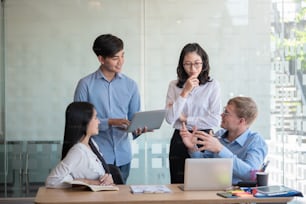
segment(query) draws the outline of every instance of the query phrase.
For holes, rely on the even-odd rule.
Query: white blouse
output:
[[[181,129],[181,123],[179,119],[180,115],[182,114],[187,117],[186,127],[191,131],[194,125],[200,130],[205,129],[214,129],[219,128],[221,119],[221,92],[219,83],[215,80],[212,81],[194,88],[189,94],[186,98],[181,97],[182,88],[176,86],[178,80],[173,80],[169,84],[166,101],[166,107],[167,111],[166,116],[166,121],[176,129]]]
[[[91,179],[95,180],[99,178],[106,173],[99,159],[89,147],[82,143],[77,143],[69,150],[65,158],[53,169],[49,175],[46,180],[46,187],[53,188],[66,188],[72,185],[65,183],[65,181],[71,181],[75,179]]]

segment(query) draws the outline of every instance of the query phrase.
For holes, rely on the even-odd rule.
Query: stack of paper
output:
[[[131,185],[130,188],[132,193],[169,193],[172,191],[164,185]]]

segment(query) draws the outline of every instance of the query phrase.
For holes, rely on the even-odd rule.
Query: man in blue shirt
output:
[[[184,127],[180,130],[180,134],[186,147],[187,147],[192,158],[233,158],[233,184],[243,181],[249,181],[254,180],[254,174],[260,168],[263,163],[268,151],[267,145],[262,136],[256,132],[252,132],[249,128],[250,126],[257,116],[258,112],[256,104],[250,97],[236,97],[229,100],[222,114],[221,113],[222,119],[221,125],[222,129],[215,133],[215,135],[206,133],[202,131],[197,131],[196,129],[191,133]]]
[[[124,61],[123,41],[119,38],[110,34],[104,34],[106,35],[101,35],[96,38],[93,45],[93,50],[97,57],[100,63],[100,68],[93,73],[83,78],[79,81],[74,94],[74,101],[86,101],[92,103],[95,107],[97,111],[99,119],[101,122],[99,126],[99,135],[93,137],[108,164],[114,164],[119,167],[125,183],[128,177],[130,169],[130,163],[132,159],[131,146],[128,133],[121,129],[128,126],[133,115],[140,110],[140,94],[136,82],[120,72],[121,72]],[[138,129],[132,134],[139,135],[143,132],[142,129]]]

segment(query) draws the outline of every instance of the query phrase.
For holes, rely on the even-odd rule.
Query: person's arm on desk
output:
[[[104,174],[104,175],[100,177],[100,178],[96,180],[90,179],[84,179],[86,178],[80,179],[74,179],[77,180],[81,181],[90,185],[110,185],[114,184],[113,179],[111,174]]]

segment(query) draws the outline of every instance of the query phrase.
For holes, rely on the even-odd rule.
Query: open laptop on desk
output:
[[[181,185],[180,188],[185,191],[194,190],[223,190],[227,189],[232,186],[232,175],[233,163],[232,159],[226,158],[189,158],[185,160],[184,181],[184,185]]]

